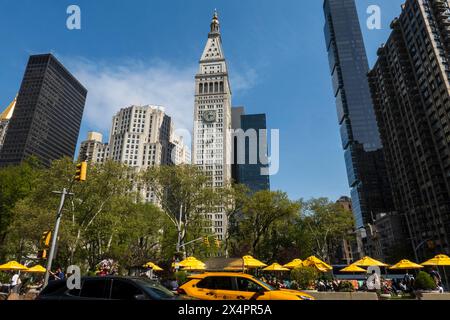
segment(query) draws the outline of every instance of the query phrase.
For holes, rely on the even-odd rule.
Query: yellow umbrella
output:
[[[273,263],[273,264],[263,269],[265,271],[289,271],[289,269],[284,267],[277,263]]]
[[[420,269],[424,267],[420,265],[405,259],[403,260],[402,260],[393,266],[388,269],[397,270],[405,270]]]
[[[366,267],[375,266],[385,267],[390,266],[380,261],[374,259],[370,257],[366,256],[352,264],[362,267]]]
[[[18,271],[24,270],[26,270],[29,269],[25,266],[15,261],[11,261],[5,264],[1,265],[0,266],[0,270],[20,270]]]
[[[203,264],[193,264],[186,266],[182,267],[183,270],[190,270],[194,271],[195,270],[205,270],[206,268],[207,267]]]
[[[184,269],[187,270],[205,270],[206,266],[204,263],[194,257],[189,257],[179,263],[179,266]]]
[[[144,267],[150,268],[154,271],[162,271],[164,270],[157,265],[152,262],[149,262],[145,264]]]
[[[244,267],[249,268],[258,268],[265,267],[268,265],[256,259],[251,256],[247,255],[242,258],[244,262]]]
[[[284,265],[283,267],[290,269],[294,269],[299,266],[301,266],[303,261],[299,259],[295,259],[290,262]]]
[[[445,255],[438,255],[433,258],[421,264],[423,266],[450,266],[450,257],[449,257]]]
[[[333,270],[332,266],[329,265],[315,256],[312,256],[303,261],[303,266],[312,266],[316,267],[319,271],[325,272]]]
[[[44,273],[46,272],[46,268],[44,268],[44,267],[40,265],[37,265],[31,268],[29,268],[24,272],[31,273]]]
[[[426,266],[440,266],[444,267],[446,266],[450,266],[450,257],[449,257],[446,255],[440,254],[442,255],[438,255],[431,259],[421,264],[421,265]],[[443,268],[445,280],[448,288],[449,284],[445,268]]]
[[[365,273],[366,271],[366,270],[354,264],[352,264],[342,269],[341,268],[340,272],[357,273]]]

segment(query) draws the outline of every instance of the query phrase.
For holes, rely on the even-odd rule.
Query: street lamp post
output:
[[[57,214],[54,232],[53,233],[51,246],[48,259],[47,262],[46,271],[44,281],[44,287],[46,287],[48,283],[49,279],[50,271],[51,273],[53,259],[55,254],[56,246],[57,239],[60,225],[61,218],[65,200],[66,195],[73,195],[72,193],[68,192],[66,188],[64,188],[62,192],[55,191],[54,193],[56,193],[61,194],[61,198],[60,203]]]

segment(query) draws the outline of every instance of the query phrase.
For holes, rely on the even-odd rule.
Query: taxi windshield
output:
[[[274,291],[277,290],[277,289],[263,281],[259,279],[255,278],[254,279],[255,281],[262,285],[270,291]]]

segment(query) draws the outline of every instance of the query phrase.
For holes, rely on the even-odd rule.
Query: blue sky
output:
[[[1,2],[0,13],[0,109],[4,109],[18,91],[29,54],[52,52],[85,84],[89,91],[80,137],[80,142],[89,130],[98,130],[107,136],[111,115],[121,108],[133,103],[164,105],[169,115],[173,116],[177,127],[192,130],[194,76],[206,39],[213,10],[218,9],[221,23],[223,43],[230,70],[233,93],[233,105],[244,105],[247,113],[266,113],[269,128],[280,129],[280,172],[271,178],[272,188],[287,191],[292,199],[326,196],[335,199],[349,192],[335,109],[323,32],[322,0],[133,0],[57,0],[19,0]],[[376,59],[376,48],[388,38],[390,21],[399,14],[402,0],[356,0],[370,64]],[[72,3],[81,7],[82,30],[69,31],[66,27],[66,9]],[[365,9],[372,4],[380,5],[382,16],[382,30],[368,30],[365,22],[368,16]]]

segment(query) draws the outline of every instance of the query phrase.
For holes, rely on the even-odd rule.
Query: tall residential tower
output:
[[[411,250],[419,261],[439,253],[450,253],[450,30],[450,10],[449,1],[431,0],[407,0],[403,6],[401,15],[391,23],[392,32],[386,44],[378,50],[378,60],[369,75],[371,89],[393,191],[395,208],[407,227]]]
[[[134,105],[129,107],[121,109],[112,119],[112,127],[110,132],[109,143],[103,143],[101,134],[94,132],[88,133],[88,138],[80,144],[79,161],[88,161],[92,163],[102,163],[109,160],[125,164],[133,168],[137,171],[144,170],[153,166],[186,164],[190,163],[190,154],[187,147],[184,143],[182,138],[175,133],[174,126],[171,118],[165,112],[163,107],[159,106],[138,106]],[[156,202],[153,192],[141,189],[141,192],[144,199],[150,202]]]

